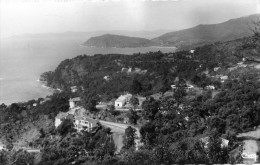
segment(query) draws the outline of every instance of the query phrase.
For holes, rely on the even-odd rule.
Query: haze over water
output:
[[[160,50],[163,52],[173,52],[175,48],[158,48],[154,47],[140,48],[93,48],[81,46],[81,43],[89,38],[85,38],[76,37],[74,38],[33,38],[5,39],[1,41],[0,54],[0,104],[4,103],[8,105],[15,102],[20,102],[47,96],[48,95],[52,94],[52,91],[43,87],[41,83],[37,81],[41,73],[51,70],[54,70],[60,62],[66,59],[71,58],[84,54],[88,55],[116,53],[123,54],[131,54],[141,52],[157,51]]]
[[[33,99],[51,94],[51,91],[41,87],[40,83],[36,81],[43,72],[55,69],[62,60],[83,54],[92,55],[98,53],[104,54],[111,53],[115,53],[130,54],[139,52],[158,51],[159,49],[163,52],[174,51],[173,48],[138,48],[134,49],[96,48],[89,48],[80,46],[80,44],[88,39],[86,36],[67,38],[53,38],[50,34],[48,38],[36,38],[26,39],[21,37],[7,40],[2,38],[29,33],[61,33],[67,31],[81,32],[92,31],[111,31],[115,30],[132,31],[141,31],[168,30],[173,31],[192,27],[201,24],[213,24],[223,22],[235,18],[256,13],[260,13],[260,0],[220,0],[189,0],[157,1],[147,0],[143,1],[135,0],[105,0],[34,0],[0,0],[0,95],[0,104],[4,102],[5,104]]]

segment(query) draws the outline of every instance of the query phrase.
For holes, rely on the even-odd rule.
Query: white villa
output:
[[[61,124],[63,120],[68,119],[69,119],[73,120],[74,126],[75,129],[79,132],[83,130],[90,131],[94,128],[93,127],[97,126],[98,120],[93,119],[88,116],[87,113],[86,109],[80,106],[78,106],[78,102],[80,102],[80,98],[78,96],[77,98],[73,98],[69,100],[70,108],[68,112],[60,112],[55,118],[55,126],[56,128]]]
[[[122,95],[116,100],[115,101],[115,108],[120,108],[124,106],[127,102],[129,102],[132,97],[132,94],[125,94],[127,95]]]
[[[83,130],[85,130],[89,132],[92,131],[93,128],[97,126],[98,120],[93,119],[87,116],[86,111],[82,111],[82,108],[81,111],[76,111],[74,118],[74,122],[75,128],[79,132]]]

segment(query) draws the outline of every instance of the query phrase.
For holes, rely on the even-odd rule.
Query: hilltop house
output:
[[[116,100],[115,101],[115,108],[120,108],[124,106],[127,102],[129,102],[132,96],[131,94],[125,94],[127,95],[122,95]]]
[[[70,110],[67,112],[61,112],[56,116],[55,121],[55,126],[56,128],[61,124],[63,120],[68,119],[72,120],[74,125],[74,128],[79,132],[83,130],[90,131],[96,126],[97,126],[98,120],[93,119],[87,115],[87,110],[80,106],[79,106],[78,102],[80,102],[80,98],[78,97],[69,100],[70,106]]]
[[[75,128],[79,132],[83,130],[85,130],[89,132],[93,130],[92,129],[98,125],[98,120],[93,119],[87,116],[83,115],[84,116],[75,116],[74,122]]]

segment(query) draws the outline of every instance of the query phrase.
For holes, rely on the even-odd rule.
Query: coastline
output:
[[[56,92],[62,92],[62,90],[58,88],[54,88],[47,86],[46,81],[42,81],[39,79],[35,81],[37,81],[37,82],[41,83],[41,87],[45,88],[55,93]]]
[[[148,46],[134,47],[103,47],[93,46],[89,46],[81,44],[79,45],[83,47],[94,48],[99,48],[103,49],[108,48],[121,49],[126,48],[130,49],[141,48],[159,48],[168,49],[172,49],[170,48],[177,50],[177,47],[172,46],[166,47],[168,46]]]
[[[47,98],[49,96],[54,94],[55,93],[59,93],[63,90],[58,89],[50,88],[52,87],[47,87],[47,86],[43,84],[40,84],[36,86],[38,86],[39,90],[35,90],[31,91],[30,92],[29,87],[26,92],[22,92],[22,96],[20,93],[17,95],[6,98],[7,97],[0,96],[0,104],[6,104],[4,105],[9,106],[14,103],[24,103],[29,101],[30,100],[38,100],[40,98]]]

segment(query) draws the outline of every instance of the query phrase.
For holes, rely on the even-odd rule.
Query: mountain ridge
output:
[[[127,48],[146,47],[148,46],[155,45],[151,40],[143,38],[137,37],[130,37],[121,35],[109,34],[105,34],[100,36],[94,37],[92,37],[82,44],[82,45],[86,46],[101,47],[110,47],[123,48]]]
[[[253,21],[259,19],[260,15],[260,14],[255,14],[251,15],[238,18],[231,19],[227,21],[221,23],[213,24],[202,24],[195,26],[191,28],[166,33],[160,36],[153,39],[151,40],[161,45],[166,46],[175,46],[179,48],[192,47],[200,46],[206,44],[208,44],[220,41],[228,41],[249,36],[252,35],[250,29],[253,25]]]

